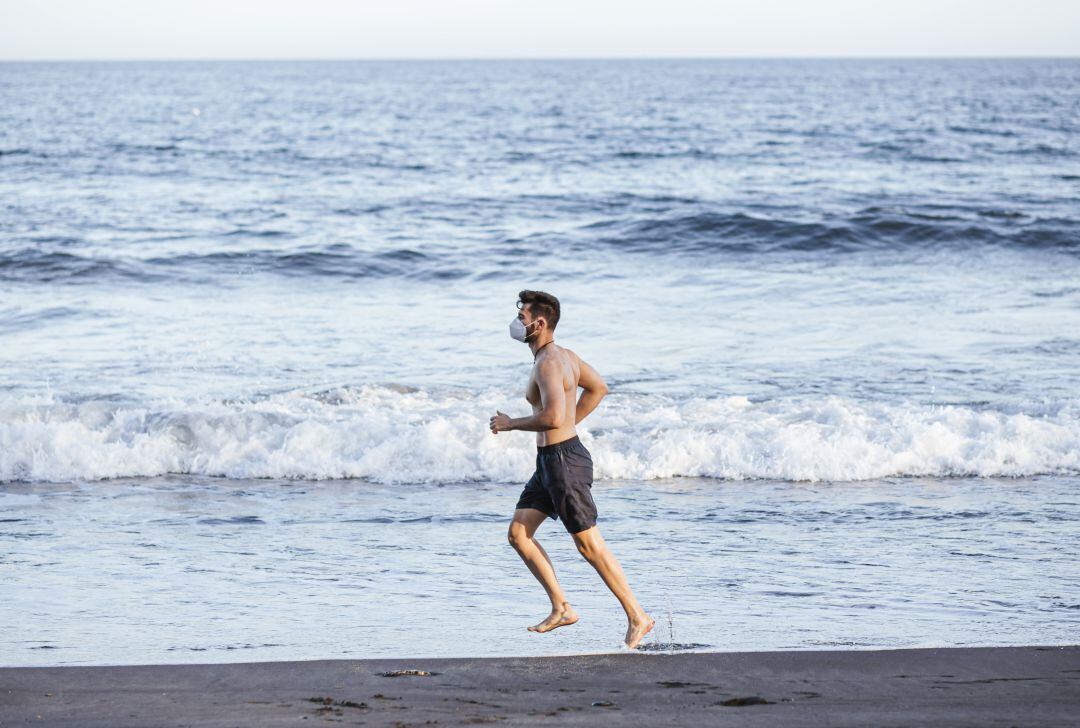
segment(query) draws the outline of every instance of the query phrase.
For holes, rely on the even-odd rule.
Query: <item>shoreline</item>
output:
[[[1080,713],[1080,645],[1063,646],[917,648],[872,650],[652,653],[606,653],[547,657],[332,660],[196,664],[0,668],[0,725],[131,726],[163,725],[270,726],[341,722],[353,725],[612,725],[629,721],[634,725],[868,725],[872,724],[1025,725],[1063,725]],[[429,675],[384,675],[402,669],[426,671]]]

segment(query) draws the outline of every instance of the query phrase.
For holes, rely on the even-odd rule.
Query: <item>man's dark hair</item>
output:
[[[533,318],[545,317],[550,331],[554,331],[559,320],[560,314],[560,301],[554,296],[543,291],[521,290],[518,297],[518,309],[528,304]]]

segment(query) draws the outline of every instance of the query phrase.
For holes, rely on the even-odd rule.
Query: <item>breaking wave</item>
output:
[[[359,479],[383,483],[522,482],[531,472],[535,451],[530,433],[489,433],[486,422],[496,409],[513,412],[522,408],[499,391],[434,391],[394,386],[359,386],[316,392],[294,391],[241,401],[122,403],[107,399],[67,401],[50,397],[0,399],[0,481],[63,481],[185,474],[245,478]],[[654,479],[684,476],[739,480],[848,481],[900,476],[1021,476],[1080,473],[1080,403],[1074,399],[1015,413],[953,405],[885,404],[836,397],[750,401],[744,397],[675,397],[614,393],[578,431],[593,454],[597,479]]]

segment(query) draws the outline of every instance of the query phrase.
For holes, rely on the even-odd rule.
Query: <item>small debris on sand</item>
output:
[[[759,696],[751,696],[747,697],[737,697],[718,703],[723,706],[736,707],[764,704],[770,704],[770,702]]]
[[[347,707],[361,709],[365,709],[369,707],[366,703],[359,703],[347,700],[339,700],[335,701],[332,697],[313,697],[306,699],[310,702],[320,703],[324,706],[328,706]]]

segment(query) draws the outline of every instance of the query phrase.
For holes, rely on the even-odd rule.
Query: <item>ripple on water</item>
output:
[[[262,519],[256,516],[238,516],[227,518],[209,518],[199,519],[197,523],[208,525],[237,525],[262,524],[266,523]]]

